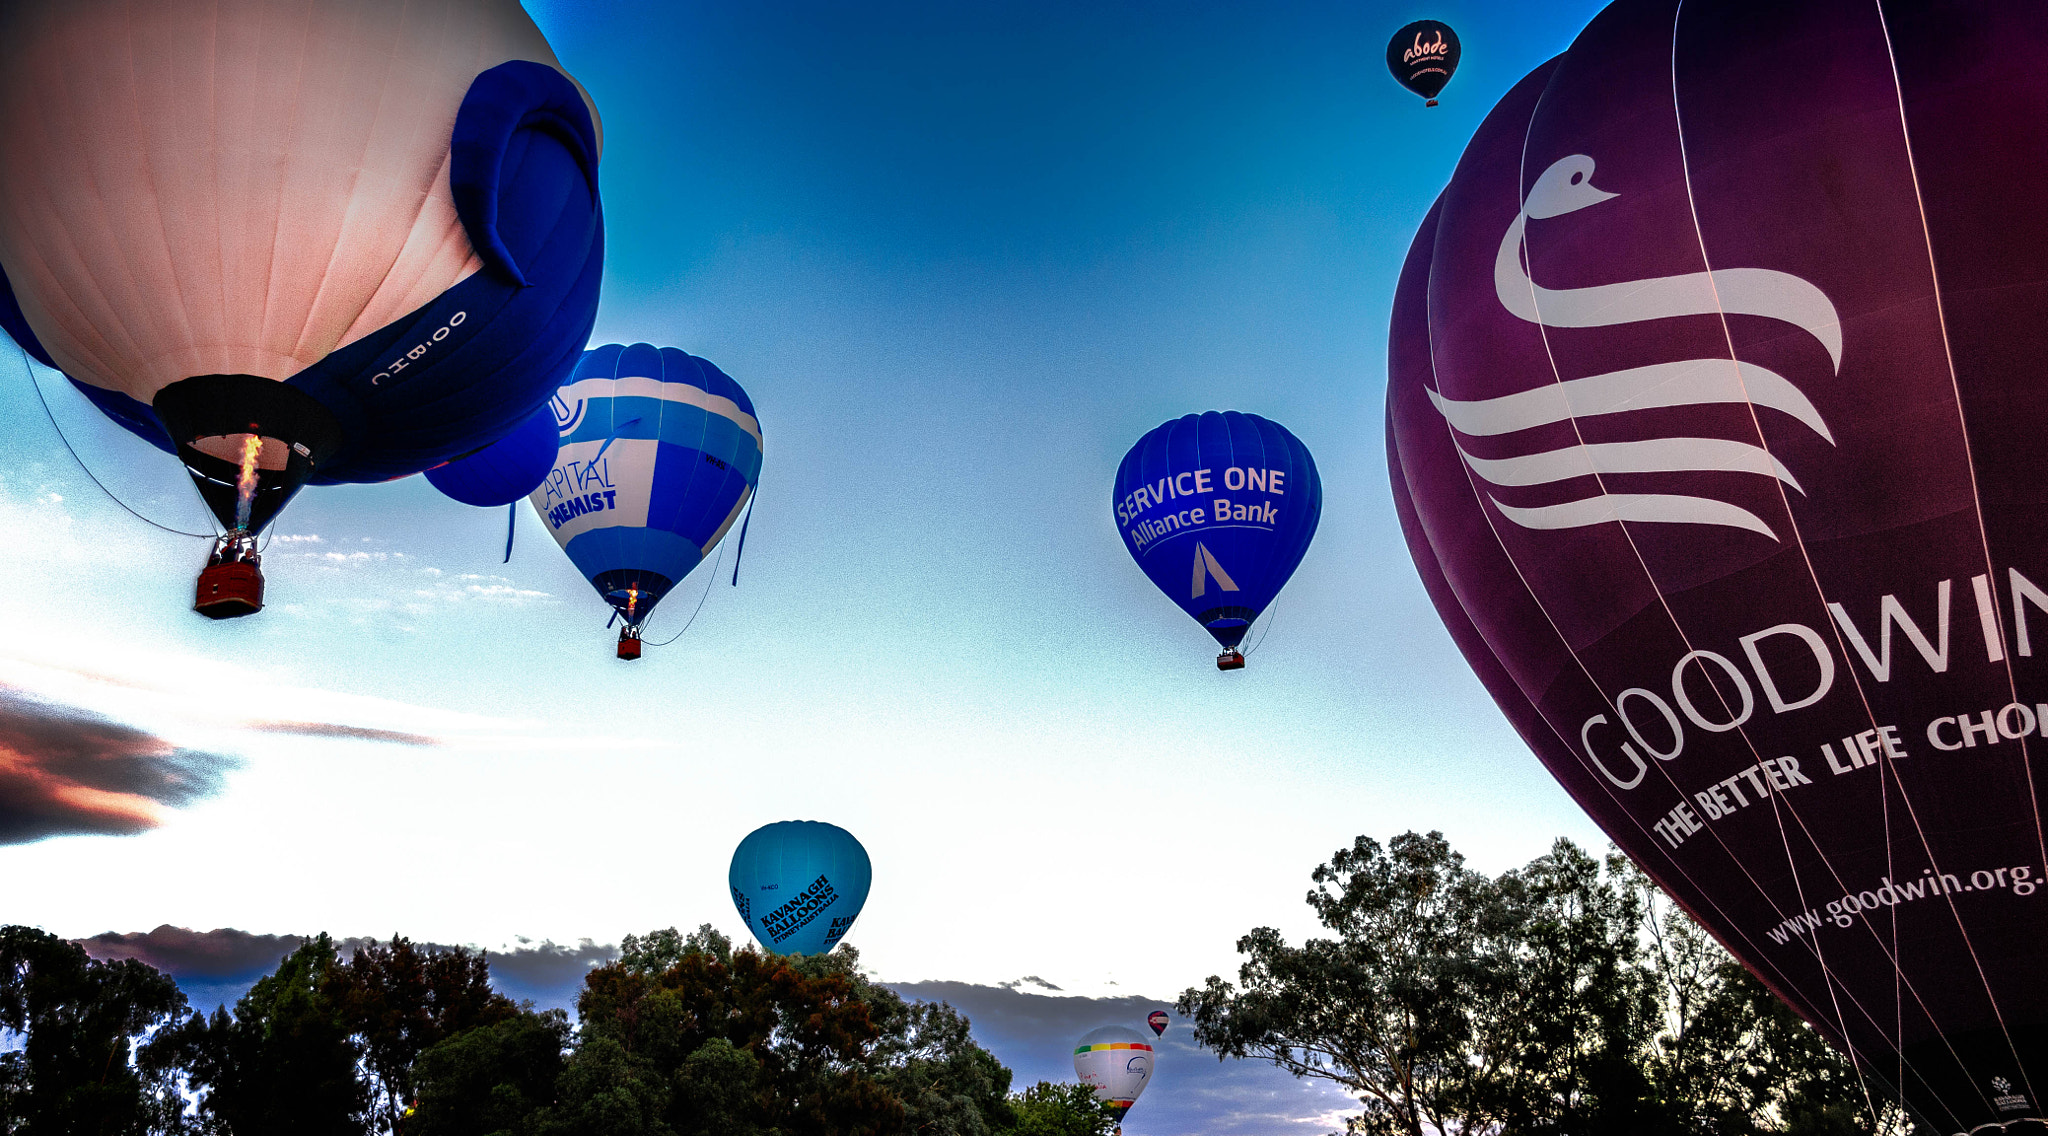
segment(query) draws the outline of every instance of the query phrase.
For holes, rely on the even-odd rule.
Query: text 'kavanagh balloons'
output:
[[[195,11],[187,4],[114,0],[23,0],[0,7],[0,40],[8,50],[0,95],[0,324],[32,355],[63,372],[109,418],[180,459],[224,530],[195,606],[209,616],[243,615],[262,607],[254,537],[302,485],[382,481],[423,471],[503,437],[544,403],[588,341],[602,268],[597,117],[519,5],[493,0],[254,0]]]
[[[1301,562],[1319,522],[1322,499],[1320,480],[1308,449],[1283,427],[1255,415],[1228,411],[1189,415],[1163,424],[1142,437],[1124,457],[1117,474],[1112,505],[1127,549],[1147,576],[1226,648],[1217,665],[1227,670],[1243,664],[1237,647]]]
[[[1110,1026],[1092,1031],[1079,1040],[1074,1051],[1074,1065],[1078,1078],[1090,1087],[1099,1101],[1112,1111],[1118,1124],[1143,1092],[1152,1074],[1154,1053],[1152,1043],[1145,1041],[1138,1032],[1124,1027]]]
[[[2048,473],[2040,444],[2048,426],[2048,83],[2048,6],[2016,0],[1969,4],[1627,0],[1607,7],[1566,52],[1513,87],[1480,128],[1410,250],[1394,309],[1386,428],[1396,505],[1424,583],[1464,654],[1533,750],[1604,829],[1761,978],[1941,1134],[2043,1114],[2048,1088],[2048,890],[2042,802],[2048,771]]]
[[[758,481],[763,454],[761,428],[745,390],[715,366],[678,349],[641,344],[596,347],[587,352],[552,401],[560,441],[553,469],[529,498],[553,537],[624,623],[620,656],[638,658],[638,630],[658,602],[706,557],[739,516]]]
[[[1447,25],[1435,20],[1420,20],[1400,28],[1390,41],[1387,52],[1388,66],[1395,79],[1412,92],[1425,99],[1425,106],[1437,106],[1437,96],[1452,77],[1459,63],[1461,47],[1456,33]]]
[[[865,903],[872,880],[872,866],[864,847],[846,830],[824,822],[785,821],[767,825],[749,834],[736,849],[729,871],[729,887],[738,912],[759,944],[772,952],[786,954],[821,954],[830,951],[845,935]]]

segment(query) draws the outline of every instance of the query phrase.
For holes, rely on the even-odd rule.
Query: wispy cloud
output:
[[[317,737],[346,738],[415,746],[437,746],[442,744],[440,739],[422,734],[333,723],[290,721],[251,721],[246,727],[255,731]]]
[[[155,734],[77,707],[37,697],[17,687],[0,684],[0,844],[23,843],[63,834],[133,834],[161,824],[167,810],[184,806],[220,790],[223,774],[238,764],[232,757],[178,746]]]

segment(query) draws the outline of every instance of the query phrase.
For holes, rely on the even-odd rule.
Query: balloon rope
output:
[[[188,532],[159,523],[145,516],[124,502],[99,480],[78,454],[57,422],[35,374],[26,351],[17,345],[25,370],[49,421],[59,438],[78,466],[101,492],[126,512],[152,526],[173,534],[204,539],[214,539],[217,534]]]
[[[1265,624],[1256,643],[1245,651],[1247,658],[1260,647],[1267,636],[1276,617],[1277,605],[1277,596],[1274,604],[1268,607],[1264,613],[1266,620]]]
[[[736,586],[741,559],[743,555],[746,537],[755,503],[758,497],[758,479],[752,494],[749,499],[746,518],[744,517],[735,557],[735,565],[731,579],[731,586]]]
[[[718,560],[714,562],[714,568],[707,581],[704,591],[700,596],[699,603],[684,627],[668,640],[658,643],[648,643],[644,645],[662,647],[675,643],[688,629],[701,611],[722,565],[724,547],[721,541]]]
[[[508,564],[512,552],[514,535],[516,529],[517,509],[518,502],[508,503],[508,527],[503,562]]]

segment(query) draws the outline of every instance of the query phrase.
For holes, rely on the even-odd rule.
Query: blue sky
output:
[[[604,609],[528,512],[503,564],[504,515],[442,500],[423,480],[307,491],[284,513],[267,557],[270,609],[219,625],[186,610],[205,543],[148,528],[109,502],[65,452],[19,362],[0,355],[0,627],[0,685],[133,728],[198,773],[126,835],[83,833],[0,846],[5,919],[75,936],[173,926],[510,944],[522,937],[570,942],[706,921],[743,935],[723,885],[729,851],[754,826],[791,817],[834,821],[867,843],[876,885],[852,940],[887,980],[992,985],[1032,973],[1079,995],[1160,999],[1235,965],[1232,943],[1255,924],[1306,935],[1308,870],[1357,835],[1440,828],[1483,869],[1524,863],[1559,835],[1604,843],[1514,737],[1442,632],[1408,561],[1387,493],[1382,417],[1387,310],[1406,242],[1482,114],[1515,79],[1566,45],[1597,4],[637,4],[530,1],[529,9],[602,111],[609,256],[595,342],[647,340],[705,355],[747,387],[760,413],[767,455],[739,587],[716,583],[684,637],[631,666],[612,659]],[[1314,452],[1326,487],[1322,528],[1246,671],[1218,674],[1209,638],[1148,583],[1122,549],[1109,507],[1111,477],[1126,447],[1164,418],[1231,407],[1287,424]],[[125,437],[45,371],[54,420],[113,493],[162,524],[202,531],[204,514],[176,463]],[[1427,111],[1384,73],[1392,29],[1424,15],[1460,29],[1465,59],[1440,108]],[[647,630],[656,644],[681,628],[707,583],[703,569],[668,599]]]

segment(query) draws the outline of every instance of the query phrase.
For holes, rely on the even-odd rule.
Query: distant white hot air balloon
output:
[[[1077,1043],[1074,1054],[1075,1070],[1082,1082],[1090,1086],[1098,1099],[1113,1111],[1120,1127],[1123,1117],[1143,1091],[1152,1074],[1154,1052],[1152,1043],[1136,1031],[1124,1027],[1108,1026],[1090,1032]]]

